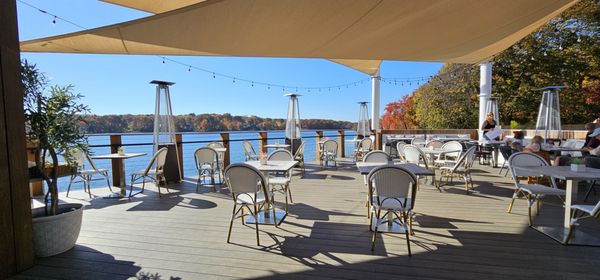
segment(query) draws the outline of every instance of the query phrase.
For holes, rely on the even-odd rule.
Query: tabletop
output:
[[[440,148],[436,149],[426,148],[421,148],[422,152],[426,154],[435,154],[452,153],[461,152],[461,150],[445,150]]]
[[[144,156],[148,154],[144,153],[126,153],[122,155],[117,154],[119,153],[113,153],[115,154],[110,154],[93,156],[90,158],[95,159],[126,159],[130,158]]]
[[[410,171],[416,175],[425,176],[435,176],[434,172],[421,166],[411,163],[388,162],[388,163],[364,162],[357,162],[356,165],[362,175],[366,175],[370,173],[370,171],[380,166],[397,166],[402,167]]]
[[[529,172],[538,173],[544,176],[550,176],[558,179],[569,180],[575,180],[600,179],[600,169],[590,168],[592,167],[586,167],[585,171],[572,171],[570,166],[522,166],[518,167],[513,167],[515,168],[528,171]]]
[[[281,172],[285,172],[289,170],[299,163],[297,162],[299,161],[274,161],[270,160],[272,161],[267,161],[267,164],[265,165],[260,164],[260,161],[249,161],[245,162],[245,163],[254,167],[261,171]]]
[[[265,147],[270,148],[288,148],[291,146],[288,144],[268,144],[266,145],[265,146]]]
[[[478,141],[476,142],[482,145],[501,145],[506,143],[505,141],[489,140],[481,140],[483,141]]]

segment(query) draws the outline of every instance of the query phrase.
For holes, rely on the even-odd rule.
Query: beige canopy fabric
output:
[[[264,57],[326,58],[351,67],[371,75],[382,60],[427,61],[465,63],[477,63],[488,59],[510,46],[574,4],[577,0],[338,0],[210,0],[199,2],[177,9],[155,5],[137,8],[162,13],[136,20],[80,32],[22,42],[21,51],[32,52],[186,55]],[[142,2],[170,2],[166,1],[143,1],[109,0],[122,5],[133,7]],[[176,0],[182,4],[186,0]]]

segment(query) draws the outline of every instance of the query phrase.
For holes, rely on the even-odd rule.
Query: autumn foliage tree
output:
[[[411,95],[406,95],[398,101],[391,102],[386,105],[385,112],[380,122],[382,129],[410,129],[415,127],[414,120],[414,115],[413,100]]]

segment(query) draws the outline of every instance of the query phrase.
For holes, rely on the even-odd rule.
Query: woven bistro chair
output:
[[[88,193],[88,194],[91,199],[91,190],[90,185],[91,181],[101,180],[105,179],[110,190],[112,193],[112,189],[109,180],[108,169],[103,169],[97,168],[91,157],[86,152],[81,150],[76,151],[71,153],[74,158],[76,162],[77,166],[76,172],[70,176],[69,184],[67,190],[66,197],[68,197],[72,183],[83,182],[84,191]],[[99,175],[103,177],[94,179],[94,175]],[[89,164],[89,168],[86,167],[86,160]],[[77,177],[81,179],[80,181],[76,181]]]
[[[224,174],[225,182],[231,194],[234,203],[228,231],[227,243],[230,243],[231,234],[234,220],[240,218],[243,224],[245,224],[244,219],[248,216],[252,216],[255,221],[256,239],[258,247],[260,246],[258,225],[260,212],[271,211],[277,227],[273,195],[269,190],[267,186],[267,180],[259,170],[249,165],[242,163],[237,163],[229,166],[225,169]]]
[[[158,189],[159,197],[161,196],[160,188],[163,182],[168,193],[169,191],[164,175],[164,167],[168,150],[165,146],[156,152],[153,156],[151,160],[145,169],[135,172],[131,173],[131,178],[130,191],[129,198],[143,192],[144,190],[146,181],[148,180],[155,183]],[[136,181],[142,179],[142,187],[140,191],[134,194],[133,191],[133,186]]]
[[[213,148],[209,147],[200,147],[194,152],[194,156],[197,172],[198,170],[198,178],[196,188],[196,192],[198,192],[198,188],[203,185],[202,183],[206,177],[210,177],[212,186],[216,191],[215,180],[215,173],[218,172],[220,173],[219,168],[219,157],[217,152]],[[221,182],[221,178],[219,178],[219,182]]]
[[[409,256],[411,256],[410,241],[410,236],[412,232],[413,213],[412,211],[415,204],[417,179],[415,175],[409,171],[399,166],[382,166],[374,169],[368,174],[369,199],[372,213],[370,216],[370,222],[369,226],[372,231],[372,243],[371,250],[374,250],[378,227],[388,223],[390,218],[394,220],[390,222],[396,223],[403,228],[405,234]]]
[[[292,177],[292,171],[281,174],[274,173],[269,176],[268,181],[269,189],[273,192],[279,192],[285,196],[285,210],[287,213],[288,207],[288,195],[290,203],[293,203],[290,185]],[[294,159],[291,153],[287,150],[280,149],[272,152],[268,157],[268,161],[293,161]]]

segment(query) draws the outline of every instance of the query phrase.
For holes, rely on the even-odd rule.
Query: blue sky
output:
[[[76,91],[84,95],[83,103],[88,104],[93,114],[153,114],[155,87],[148,82],[155,79],[171,81],[177,83],[170,89],[174,114],[201,113],[230,113],[234,115],[253,115],[276,118],[285,118],[287,107],[287,99],[282,88],[259,86],[213,75],[167,61],[163,63],[161,58],[156,56],[35,53],[21,53],[22,57],[37,65],[51,79],[51,83],[60,85],[73,84]],[[211,57],[168,56],[170,58],[186,64],[242,79],[292,86],[284,92],[296,91],[293,86],[306,87],[327,87],[369,79],[367,75],[346,67],[321,59],[266,58]],[[302,118],[320,118],[356,121],[359,107],[357,101],[371,101],[371,82],[367,81],[339,89],[300,91],[300,112]],[[70,1],[66,0],[21,0],[87,28],[93,28],[148,16],[149,14],[93,0]],[[20,40],[27,40],[77,31],[81,29],[59,19],[53,24],[53,16],[42,13],[17,1]],[[381,77],[386,78],[425,77],[435,74],[441,67],[440,63],[404,62],[386,61],[381,66]],[[412,92],[418,84],[393,85],[381,83],[381,114],[386,104]]]

